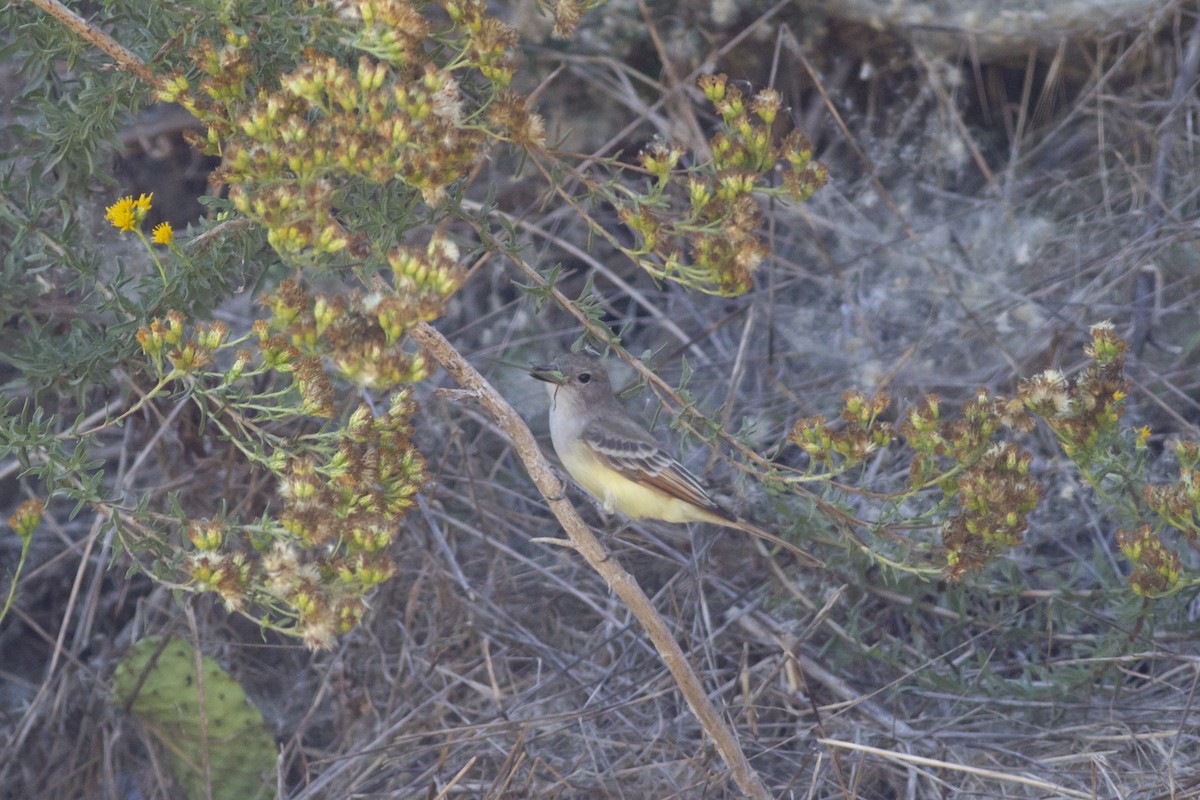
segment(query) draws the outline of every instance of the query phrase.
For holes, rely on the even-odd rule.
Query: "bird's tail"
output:
[[[734,517],[723,523],[728,527],[737,529],[789,551],[807,566],[818,567],[825,567],[824,562],[809,554],[794,544],[746,520]]]

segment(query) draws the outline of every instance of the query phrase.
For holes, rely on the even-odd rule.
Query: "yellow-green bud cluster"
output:
[[[14,512],[6,521],[8,526],[23,540],[28,541],[32,536],[33,532],[40,523],[45,507],[44,501],[35,498],[22,502]]]
[[[208,127],[201,147],[224,158],[216,177],[226,184],[233,208],[266,227],[269,243],[284,257],[309,262],[338,253],[351,260],[386,260],[380,248],[354,229],[358,226],[343,213],[350,195],[360,198],[374,186],[400,183],[417,192],[429,206],[439,203],[450,185],[464,177],[484,156],[487,136],[505,136],[526,145],[543,141],[540,119],[526,111],[524,101],[505,90],[513,71],[506,54],[516,41],[515,31],[489,14],[483,0],[443,0],[450,22],[407,0],[317,0],[315,13],[327,6],[327,25],[338,30],[340,42],[361,52],[356,62],[310,48],[299,65],[272,85],[256,73],[252,41],[241,33],[229,33],[221,46],[205,40],[193,54],[201,75],[196,86],[183,75],[161,79],[158,96],[184,105]],[[430,53],[459,53],[449,64],[435,63]],[[485,113],[494,130],[480,124]],[[468,80],[470,92],[459,84]]]
[[[739,89],[729,85],[724,75],[702,77],[699,84],[722,118],[722,129],[710,140],[711,162],[676,173],[683,152],[658,142],[639,155],[640,166],[655,180],[648,195],[615,200],[621,218],[639,237],[638,263],[657,276],[675,280],[708,292],[724,295],[740,295],[752,286],[754,274],[769,252],[760,235],[763,219],[755,192],[797,201],[808,199],[827,179],[827,168],[812,160],[811,145],[801,132],[794,130],[777,142],[772,130],[782,103],[776,91],[766,89],[747,102]],[[676,211],[670,197],[675,183],[686,196],[686,207]]]
[[[399,530],[397,521],[410,508],[425,479],[424,462],[411,442],[411,417],[416,408],[407,389],[394,394],[387,413],[377,418],[365,403],[356,410],[342,430],[338,444],[323,464],[309,459],[295,459],[280,481],[279,494],[285,505],[278,521],[294,540],[296,545],[277,544],[263,566],[272,594],[291,604],[299,615],[298,625],[306,640],[324,645],[334,633],[350,629],[362,613],[362,594],[395,574],[396,568],[389,551]]]
[[[871,398],[860,392],[849,391],[843,395],[844,407],[841,417],[844,424],[835,431],[822,416],[800,419],[794,424],[789,435],[789,440],[809,455],[813,465],[823,464],[832,471],[843,471],[860,464],[872,455],[890,444],[893,438],[892,426],[879,418],[891,401],[882,393]]]
[[[1130,586],[1136,594],[1153,597],[1167,593],[1178,584],[1181,570],[1181,562],[1178,554],[1166,547],[1160,537],[1147,523],[1132,531],[1117,530],[1116,541],[1124,556],[1133,564],[1134,568],[1129,577]]]
[[[1028,525],[1027,517],[1040,501],[1042,488],[1028,473],[1031,457],[1009,442],[992,446],[956,479],[959,513],[943,524],[943,542],[947,551],[947,576],[953,580],[982,566],[1001,549],[1018,545]]]
[[[959,418],[944,420],[940,400],[932,394],[902,415],[894,433],[913,451],[907,486],[887,497],[894,508],[908,507],[909,527],[939,524],[945,551],[944,574],[955,580],[988,564],[1002,549],[1019,545],[1043,490],[1031,473],[1032,455],[1000,437],[1006,432],[1029,433],[1040,416],[1055,435],[1083,481],[1097,492],[1127,526],[1116,534],[1121,553],[1131,562],[1130,587],[1140,596],[1157,597],[1200,584],[1200,577],[1183,575],[1183,558],[1170,545],[1174,541],[1200,543],[1200,443],[1180,439],[1171,447],[1180,467],[1177,481],[1166,483],[1147,483],[1150,428],[1119,429],[1126,388],[1122,365],[1127,346],[1107,322],[1091,327],[1091,343],[1084,350],[1092,361],[1073,378],[1051,369],[1021,383],[1016,397],[1005,399],[980,388],[963,406]],[[848,391],[840,421],[830,424],[822,417],[801,418],[792,428],[788,438],[808,456],[808,473],[790,480],[828,479],[855,466],[893,440],[891,428],[878,421],[888,400]],[[908,544],[905,535],[880,521],[862,522],[893,542]]]
[[[1082,373],[1069,381],[1056,371],[1045,372],[1020,384],[1019,397],[1030,412],[1045,419],[1066,454],[1079,463],[1087,465],[1102,455],[1104,445],[1119,434],[1118,423],[1124,412],[1124,399],[1129,388],[1123,374],[1123,357],[1128,345],[1114,333],[1111,323],[1099,323],[1091,327],[1092,342],[1084,350],[1092,360]]]
[[[195,588],[219,593],[231,610],[269,607],[294,620],[292,630],[312,648],[329,647],[335,634],[348,630],[362,618],[365,593],[397,573],[391,554],[402,517],[411,507],[426,478],[425,463],[413,445],[411,419],[416,409],[409,389],[394,392],[385,413],[377,417],[366,403],[360,405],[341,429],[324,436],[325,445],[294,457],[282,452],[273,462],[279,470],[278,493],[282,508],[274,518],[266,517],[255,525],[233,525],[221,520],[196,520],[187,527],[193,549],[185,565]],[[300,358],[296,371],[310,369],[306,364],[317,359]],[[243,538],[254,544],[250,549],[241,546]]]
[[[402,516],[410,509],[426,479],[425,462],[413,444],[411,420],[417,409],[409,386],[391,393],[385,412],[377,415],[365,402],[342,425],[316,429],[307,417],[333,418],[338,410],[328,363],[363,383],[385,389],[420,378],[427,367],[421,358],[403,351],[403,333],[457,286],[457,250],[447,242],[439,239],[412,257],[404,276],[406,297],[377,277],[370,296],[312,296],[295,281],[286,281],[263,299],[273,318],[256,322],[248,334],[231,342],[224,322],[188,325],[183,315],[173,311],[139,330],[136,337],[162,378],[156,393],[172,381],[182,383],[206,414],[206,423],[254,463],[277,476],[281,508],[251,523],[227,519],[192,520],[184,529],[191,548],[182,566],[194,590],[217,592],[229,608],[263,616],[264,623],[292,631],[313,647],[327,647],[334,635],[357,623],[365,608],[363,594],[396,573],[391,554]],[[26,537],[42,513],[40,503],[28,503],[8,523]],[[217,354],[223,348],[236,354],[224,377],[202,368],[230,360]],[[234,348],[256,337],[263,362],[256,366],[251,351]],[[293,385],[280,387],[268,373],[273,370]],[[292,627],[280,626],[279,615],[292,621]],[[163,375],[162,362],[170,361],[170,373]],[[287,439],[289,422],[296,437]]]
[[[184,341],[184,317],[180,312],[170,311],[165,326],[161,320],[154,320],[147,326],[137,329],[136,338],[142,350],[151,360],[158,375],[163,378],[163,355],[170,362],[171,370],[165,377],[176,378],[196,374],[213,364],[213,355],[225,342],[228,330],[227,325],[223,322],[202,323],[197,326],[195,336]]]
[[[332,389],[317,361],[294,362],[299,354],[326,358],[342,377],[361,386],[382,389],[422,380],[428,369],[423,357],[404,350],[403,334],[418,322],[438,317],[445,301],[459,285],[461,274],[452,245],[436,240],[421,254],[398,247],[393,253],[396,287],[390,286],[378,275],[369,294],[356,293],[349,296],[309,296],[295,280],[285,280],[274,292],[263,297],[262,302],[274,311],[273,322],[256,327],[266,361],[281,370],[286,364],[296,371],[298,387],[311,414],[323,409],[332,415]],[[284,337],[269,335],[271,329],[282,331]]]

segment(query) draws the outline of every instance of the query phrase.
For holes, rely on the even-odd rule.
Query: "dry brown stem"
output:
[[[91,43],[114,59],[122,69],[132,73],[150,85],[155,83],[154,77],[141,58],[99,29],[76,14],[57,0],[28,0],[33,4],[52,16],[81,38]]]
[[[461,355],[447,339],[427,324],[419,324],[410,334],[458,383],[481,403],[507,435],[526,469],[569,537],[562,544],[576,550],[603,579],[643,626],[697,719],[730,769],[737,784],[746,795],[753,798],[770,798],[770,794],[742,751],[732,730],[725,724],[668,626],[636,581],[603,547],[566,498],[563,484],[544,457],[535,439],[518,413]]]

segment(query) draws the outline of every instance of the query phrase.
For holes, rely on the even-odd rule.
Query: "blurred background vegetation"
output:
[[[775,797],[1186,797],[1200,790],[1194,694],[1200,32],[1194,3],[75,3],[76,31],[33,3],[7,3],[0,15],[0,796],[220,797],[221,764],[189,705],[186,723],[129,694],[130,647],[179,638],[167,686],[232,679],[259,710],[279,757],[267,760],[263,796],[738,797],[724,765],[629,613],[571,552],[530,541],[560,533],[498,425],[403,335],[429,321],[544,434],[545,390],[524,371],[580,341],[620,347],[614,380],[628,404],[738,508],[821,557],[827,567],[805,570],[735,533],[606,520],[581,494],[569,492],[607,546],[638,577]],[[1078,453],[1045,421],[1004,433],[1041,499],[956,571],[944,525],[967,506],[954,453],[933,453],[948,479],[913,493],[912,415],[935,394],[949,426],[987,397],[1095,385],[1045,379],[1046,370],[1108,378],[1103,434]],[[792,434],[850,437],[855,400],[888,395],[862,425],[902,433],[855,459],[820,460]],[[1119,370],[1088,374],[1096,322],[1127,344]],[[204,754],[199,782],[161,739],[192,742]],[[144,218],[115,230],[113,206],[146,197]]]

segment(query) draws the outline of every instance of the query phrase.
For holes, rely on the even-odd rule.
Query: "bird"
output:
[[[795,545],[732,513],[714,498],[713,494],[656,440],[654,436],[626,412],[614,394],[607,371],[599,360],[583,354],[566,354],[547,364],[533,364],[528,374],[546,383],[551,402],[549,417],[552,444],[565,469],[582,488],[599,501],[607,514],[617,511],[633,519],[650,519],[676,523],[704,522],[743,531],[787,550],[809,565],[821,563]]]

